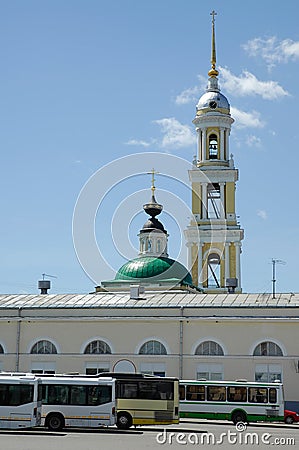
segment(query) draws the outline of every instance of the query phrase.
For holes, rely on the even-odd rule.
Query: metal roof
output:
[[[131,299],[129,292],[117,292],[113,293],[103,292],[88,294],[47,294],[43,295],[39,294],[0,294],[0,308],[2,309],[57,308],[166,308],[181,307],[204,308],[240,308],[244,307],[257,308],[274,308],[299,307],[299,293],[286,293],[276,294],[276,298],[273,299],[271,294],[248,294],[244,293],[238,294],[213,294],[193,293],[186,291],[170,291],[145,292],[142,299]]]

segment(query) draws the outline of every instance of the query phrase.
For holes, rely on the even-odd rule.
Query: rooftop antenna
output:
[[[51,284],[50,280],[45,280],[45,277],[56,278],[58,277],[44,273],[42,275],[43,279],[38,281],[38,289],[40,289],[42,295],[47,294],[49,289],[51,288]]]
[[[276,298],[275,295],[276,294],[275,289],[276,285],[275,284],[277,280],[276,279],[276,264],[280,264],[285,265],[286,263],[285,261],[277,259],[272,258],[272,298],[274,299]]]
[[[56,278],[58,277],[56,276],[51,275],[44,273],[42,275],[44,281],[45,277]]]

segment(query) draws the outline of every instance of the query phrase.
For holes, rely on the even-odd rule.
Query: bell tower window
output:
[[[220,187],[219,183],[213,183],[215,184],[210,183],[209,185],[208,183],[208,193],[207,191],[208,197],[208,218],[211,219],[219,219],[221,214],[221,202]]]
[[[218,159],[218,140],[216,135],[215,134],[211,134],[209,137],[209,159]]]
[[[208,258],[208,278],[207,283],[208,281],[208,287],[214,287],[219,288],[220,286],[220,259],[219,255],[215,253],[211,253]]]

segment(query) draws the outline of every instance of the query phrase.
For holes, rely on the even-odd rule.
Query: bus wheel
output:
[[[63,429],[64,427],[64,419],[62,415],[58,413],[53,413],[48,416],[46,420],[46,425],[50,431],[59,431]]]
[[[239,422],[243,422],[243,423],[247,422],[247,418],[246,414],[242,411],[235,411],[232,415],[231,419],[235,425]]]
[[[117,416],[117,427],[120,429],[129,429],[132,425],[132,419],[131,415],[125,412],[119,412]]]

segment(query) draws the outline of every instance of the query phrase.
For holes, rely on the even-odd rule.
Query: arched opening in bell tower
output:
[[[218,140],[216,134],[211,134],[209,137],[209,159],[218,159]]]
[[[220,288],[220,256],[216,253],[210,253],[208,257],[208,278],[207,280],[208,288]]]
[[[208,257],[207,263],[208,269],[208,277],[207,282],[208,288],[217,287],[215,288],[220,288],[220,256],[216,253],[210,253]]]
[[[220,187],[219,183],[210,183],[209,185],[208,183],[207,200],[208,200],[207,205],[208,218],[211,219],[219,219],[221,215],[221,202]]]

